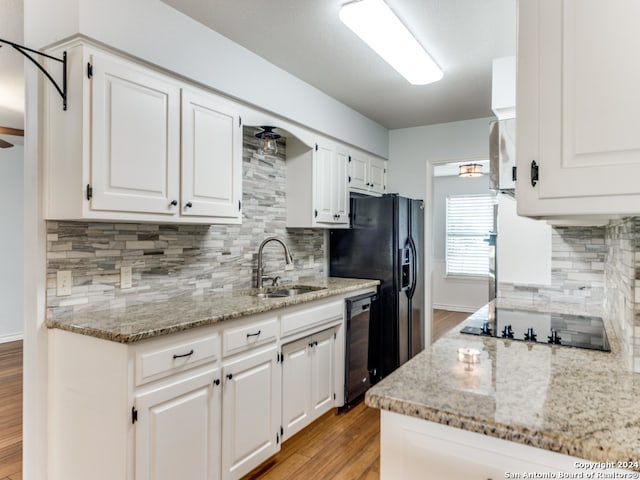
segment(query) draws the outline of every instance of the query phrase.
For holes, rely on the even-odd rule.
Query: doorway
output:
[[[465,199],[490,195],[488,176],[488,160],[486,156],[465,156],[467,157],[438,160],[428,160],[426,168],[425,251],[431,253],[425,257],[425,271],[430,277],[427,307],[432,316],[428,342],[434,341],[445,330],[453,327],[468,315],[488,302],[488,268],[486,273],[455,269],[447,264],[448,254],[450,262],[455,249],[447,244],[447,211],[448,199]],[[473,163],[481,165],[484,174],[475,178],[463,178],[458,176],[459,165]],[[449,319],[448,323],[442,324],[442,319]],[[436,316],[439,322],[436,326]]]

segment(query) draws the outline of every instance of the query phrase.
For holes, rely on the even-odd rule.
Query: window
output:
[[[483,276],[488,275],[489,263],[489,246],[487,240],[489,232],[493,230],[493,207],[495,203],[495,194],[482,194],[480,195],[452,195],[447,197],[446,206],[446,275]]]

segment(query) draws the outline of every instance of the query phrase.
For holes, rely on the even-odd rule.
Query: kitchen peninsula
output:
[[[555,473],[555,478],[638,478],[640,455],[640,375],[628,372],[621,358],[619,344],[612,327],[605,322],[611,345],[611,353],[462,334],[458,326],[366,393],[366,405],[381,409],[381,479],[398,478],[432,478],[440,480],[459,478],[528,478],[505,475],[527,472]],[[629,471],[620,470],[628,477],[588,477],[589,468],[583,459],[593,462],[604,462]],[[479,354],[479,364],[458,361],[458,349],[475,349]],[[464,325],[476,324],[487,316],[489,307],[485,306],[465,321]],[[585,476],[559,477],[559,472],[566,472]],[[613,471],[595,468],[599,474]]]

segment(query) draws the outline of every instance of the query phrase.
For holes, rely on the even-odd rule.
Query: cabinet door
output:
[[[370,158],[369,177],[369,184],[371,192],[380,194],[384,194],[386,189],[386,162],[381,159],[372,157]]]
[[[524,0],[519,3],[519,18],[517,116],[518,202],[521,191],[530,190],[540,199],[616,196],[640,193],[640,137],[637,131],[637,116],[640,109],[640,64],[633,55],[640,47],[640,38],[637,34],[637,20],[640,16],[640,3],[634,0],[616,0],[608,3],[595,0]],[[582,199],[575,213],[594,213],[596,201],[589,202]],[[529,172],[532,160],[539,164],[539,180],[536,186],[531,185]]]
[[[225,364],[223,368],[223,410],[222,429],[223,433],[222,462],[223,479],[235,479],[240,478],[279,450],[281,394],[281,370],[277,362],[277,349],[275,345],[271,347],[246,354]]]
[[[220,417],[221,387],[213,382],[219,379],[219,368],[211,368],[205,371],[179,380],[162,382],[158,387],[136,396],[135,403],[138,413],[138,420],[135,427],[136,448],[135,465],[137,480],[173,480],[180,478],[195,480],[212,480],[220,478]]]
[[[90,56],[94,71],[91,83],[91,147],[90,164],[92,189],[91,208],[95,210],[164,214],[168,216],[177,215],[179,209],[171,203],[179,199],[180,125],[180,90],[176,83],[167,78],[129,62],[104,54],[95,53]]]
[[[180,207],[182,215],[217,217],[230,223],[236,223],[240,220],[242,160],[242,130],[238,112],[233,103],[199,90],[182,89],[182,160],[181,169],[182,199]]]
[[[352,152],[349,163],[350,175],[350,188],[353,189],[363,191],[367,191],[369,187],[369,172],[368,174],[369,164],[368,157],[360,152]]]
[[[349,213],[348,168],[348,159],[349,155],[347,150],[339,147],[336,151],[333,161],[332,181],[331,183],[332,207],[335,217],[335,223],[342,224],[349,224]]]
[[[334,207],[335,201],[333,198],[334,167],[335,151],[332,146],[322,145],[317,145],[314,160],[314,174],[315,194],[314,211],[315,221],[321,223],[333,223],[336,221]]]
[[[313,347],[311,350],[311,377],[312,381],[311,396],[313,419],[318,417],[332,408],[334,404],[334,379],[335,343],[334,330],[331,329],[326,331],[315,334],[312,338]]]
[[[310,336],[300,340],[284,345],[282,349],[283,356],[282,367],[282,415],[283,439],[287,439],[310,423],[311,413],[311,365]]]

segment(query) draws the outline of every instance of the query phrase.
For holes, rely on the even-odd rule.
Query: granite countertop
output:
[[[94,311],[89,310],[47,320],[46,325],[50,328],[56,328],[121,343],[131,343],[149,338],[182,331],[201,326],[210,325],[223,321],[261,313],[367,288],[375,287],[379,284],[378,280],[355,279],[331,277],[305,283],[322,289],[290,297],[272,298],[260,298],[256,296],[257,290],[239,291],[224,293],[217,293],[194,297],[180,297],[169,300],[139,304],[118,308]],[[282,288],[292,286],[283,284]]]
[[[640,461],[640,374],[630,373],[625,367],[612,326],[604,321],[612,352],[605,352],[461,334],[459,326],[450,331],[432,345],[369,390],[366,395],[366,404],[370,406],[597,462]],[[480,351],[480,363],[473,366],[473,370],[466,370],[466,364],[457,361],[458,348],[472,348]],[[465,325],[481,323],[488,313],[487,305],[465,321]]]

